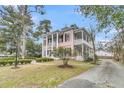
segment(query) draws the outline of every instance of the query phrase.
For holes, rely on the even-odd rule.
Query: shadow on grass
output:
[[[69,68],[73,69],[75,67],[71,65],[60,65],[57,67],[62,68]]]

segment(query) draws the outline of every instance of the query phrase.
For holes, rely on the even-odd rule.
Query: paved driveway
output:
[[[82,75],[77,76],[66,81],[62,84],[57,87],[64,88],[100,88],[111,87],[115,87],[119,88],[120,87],[124,87],[124,67],[123,67],[120,65],[116,63],[112,62],[112,60],[104,59],[101,64],[101,65],[96,66],[98,67],[93,68],[86,72],[81,74]]]

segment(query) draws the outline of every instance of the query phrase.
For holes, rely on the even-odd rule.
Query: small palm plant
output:
[[[71,54],[71,49],[69,48],[60,47],[58,48],[54,48],[54,53],[53,51],[54,56],[59,57],[62,61],[63,59],[63,64],[64,66],[68,66],[68,62],[70,58],[72,53]]]

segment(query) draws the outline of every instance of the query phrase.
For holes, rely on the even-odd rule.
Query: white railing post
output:
[[[83,34],[84,34],[82,29],[81,33],[82,31],[82,57],[84,61],[84,43]]]
[[[42,57],[44,57],[44,38],[43,36],[42,45]]]
[[[52,49],[51,49],[53,53],[53,35],[52,33],[52,48],[51,46]],[[53,56],[53,55],[52,53],[52,58]]]
[[[72,30],[70,36],[69,35],[70,40],[72,43],[71,50],[72,48],[72,55],[74,52],[74,30]]]
[[[59,39],[58,41],[59,38],[58,33],[58,31],[56,35],[57,35],[56,41],[57,45],[57,49],[58,47]]]

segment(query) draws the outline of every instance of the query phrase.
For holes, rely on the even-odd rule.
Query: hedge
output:
[[[25,59],[36,59],[38,57],[25,57]],[[20,58],[18,59],[22,59],[24,58]]]
[[[28,59],[20,59],[18,60],[18,64],[30,64],[33,59],[37,61],[38,62],[44,62],[53,61],[55,59],[49,58],[32,58]],[[0,61],[0,66],[13,65],[15,62],[15,58],[1,58]]]
[[[19,59],[19,63],[22,64],[27,64],[31,63],[32,59]]]
[[[0,60],[0,66],[11,65],[14,63],[14,60]]]
[[[36,58],[35,60],[38,62],[46,62],[53,61],[55,59],[49,58]]]
[[[3,57],[5,58],[0,58],[0,60],[14,60],[16,58],[14,57]]]

